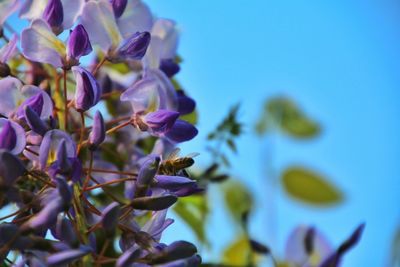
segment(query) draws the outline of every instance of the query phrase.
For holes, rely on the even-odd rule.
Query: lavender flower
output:
[[[115,17],[117,18],[121,17],[121,16],[125,10],[127,5],[128,0],[110,0],[110,1],[112,5]]]
[[[98,111],[97,111],[94,117],[93,123],[92,130],[89,136],[89,141],[90,149],[94,149],[98,147],[105,139],[105,129],[104,120],[100,112]]]
[[[79,24],[70,33],[67,46],[67,54],[68,58],[73,59],[79,60],[80,57],[87,55],[92,51],[92,47],[90,42],[89,37],[83,25]]]
[[[43,14],[43,18],[52,28],[54,33],[58,34],[62,32],[62,25],[64,17],[63,7],[61,1],[59,0],[49,0]]]
[[[150,33],[146,32],[138,32],[134,34],[133,34],[123,41],[117,49],[115,58],[123,58],[127,59],[138,60],[142,59],[146,52],[148,46],[149,46],[151,37]]]
[[[0,118],[0,149],[5,149],[16,155],[22,152],[23,149],[25,148],[26,142],[25,132],[23,128],[18,124],[12,121],[2,118]]]
[[[101,89],[98,83],[91,73],[83,68],[78,66],[71,67],[76,80],[76,88],[74,100],[75,107],[79,112],[86,111],[95,105],[99,102],[101,95]]]

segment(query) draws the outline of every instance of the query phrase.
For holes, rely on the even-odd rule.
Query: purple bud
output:
[[[21,176],[26,172],[26,170],[22,162],[18,158],[8,151],[6,150],[0,150],[0,176],[2,179],[1,184],[8,185],[10,185],[15,182],[16,179]]]
[[[63,241],[67,243],[71,246],[75,246],[79,243],[71,222],[69,219],[59,216],[56,225],[53,229],[52,227],[52,235],[61,241]]]
[[[179,117],[179,113],[174,111],[164,110],[157,110],[159,111],[152,112],[147,114],[144,118],[144,123],[150,128],[151,132],[153,132],[156,134],[163,134],[169,131],[172,127],[178,118]]]
[[[42,111],[44,103],[43,95],[40,93],[38,93],[24,101],[19,107],[16,113],[18,119],[21,120],[26,119],[24,118],[25,112],[25,107],[30,107],[35,113],[39,115],[42,114]]]
[[[180,71],[180,66],[172,59],[162,59],[160,63],[160,69],[170,78],[172,77]]]
[[[173,126],[170,131],[168,131],[165,135],[170,141],[178,143],[181,142],[187,141],[192,139],[198,134],[198,130],[191,124],[185,121],[181,120],[177,120]]]
[[[182,90],[178,90],[177,92],[178,104],[178,112],[182,115],[189,114],[194,111],[194,110],[196,106],[196,102],[191,98],[185,95],[183,91]]]
[[[6,149],[11,151],[16,145],[17,139],[16,133],[14,129],[11,125],[11,121],[7,121],[2,128],[0,132],[0,149]]]
[[[148,186],[151,182],[157,173],[160,162],[160,157],[158,156],[150,155],[147,160],[143,163],[139,171],[137,178],[137,182],[138,186]]]
[[[64,18],[63,6],[62,5],[61,0],[49,0],[43,14],[43,19],[53,28],[60,28],[62,25]]]
[[[90,147],[89,148],[93,150],[97,148],[105,139],[106,134],[105,133],[105,126],[103,117],[101,113],[102,112],[97,111],[94,116],[92,130],[89,136],[89,143]]]
[[[72,70],[75,76],[76,82],[76,88],[74,102],[75,100],[75,107],[79,112],[86,111],[98,103],[100,99],[101,95],[101,89],[98,83],[91,73],[79,66],[73,66]]]
[[[134,60],[139,60],[143,58],[150,43],[151,36],[149,32],[137,32],[126,39],[125,39],[119,47],[117,53],[119,58],[129,59]]]
[[[139,197],[135,198],[131,201],[130,206],[135,209],[142,210],[150,210],[157,211],[166,209],[173,205],[176,202],[178,198],[174,195],[162,195],[164,196],[150,197]]]
[[[119,220],[120,212],[121,211],[118,203],[117,202],[113,202],[104,209],[101,216],[101,224],[106,233],[107,236],[113,236],[114,233]]]
[[[159,265],[156,266],[158,267],[187,267],[185,266],[197,267],[201,265],[202,260],[200,256],[196,254],[188,258],[184,259],[177,260],[163,264]]]
[[[60,201],[62,210],[67,210],[72,200],[73,195],[71,187],[68,184],[64,179],[58,177],[54,180],[56,180],[56,183],[57,187],[61,202]]]
[[[127,0],[110,0],[110,1],[112,5],[115,17],[117,18],[121,17],[121,16],[125,10],[127,5]]]
[[[71,58],[78,59],[82,56],[88,55],[92,50],[92,47],[90,42],[89,37],[83,25],[79,24],[70,32],[70,36],[68,40],[67,51],[67,55]]]
[[[42,136],[44,136],[47,131],[48,131],[48,127],[46,125],[41,119],[37,113],[29,106],[25,106],[25,111],[24,116],[27,123],[31,130],[38,134]]]
[[[91,249],[87,247],[82,247],[79,249],[73,249],[59,252],[52,254],[47,257],[47,266],[55,267],[58,266],[63,266],[65,265],[81,258],[90,252],[91,252]]]

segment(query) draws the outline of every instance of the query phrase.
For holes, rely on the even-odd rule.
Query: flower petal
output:
[[[119,30],[124,38],[126,38],[131,35],[137,32],[150,31],[153,23],[153,17],[149,8],[149,7],[140,0],[129,0],[127,6],[121,17],[117,21]]]
[[[13,77],[7,77],[0,80],[0,114],[1,114],[8,117],[14,111],[17,106],[17,102],[22,98],[22,95],[19,89],[22,87],[22,82],[17,79]]]
[[[16,33],[15,35],[14,33],[9,42],[0,49],[0,62],[2,63],[6,63],[13,55],[16,49],[18,39]]]

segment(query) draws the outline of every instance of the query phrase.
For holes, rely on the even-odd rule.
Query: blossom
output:
[[[100,145],[105,139],[105,134],[106,136],[104,121],[103,117],[99,111],[97,111],[94,117],[92,129],[88,139],[89,143],[90,149],[94,149]]]
[[[23,128],[18,124],[14,122],[7,119],[1,118],[0,119],[0,149],[5,149],[16,155],[22,152],[23,149],[25,148],[26,142],[25,132]]]
[[[83,68],[78,66],[72,67],[72,71],[75,77],[76,81],[76,87],[74,100],[75,108],[79,111],[85,111],[96,105],[99,101],[101,96],[101,89],[97,81],[92,74]]]

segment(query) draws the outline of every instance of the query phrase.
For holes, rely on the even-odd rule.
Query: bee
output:
[[[179,148],[175,148],[170,154],[160,165],[158,170],[159,174],[168,175],[181,175],[188,176],[188,175],[185,169],[190,167],[196,162],[192,159],[200,154],[198,153],[192,153],[186,156],[182,157],[178,157],[180,150]]]

